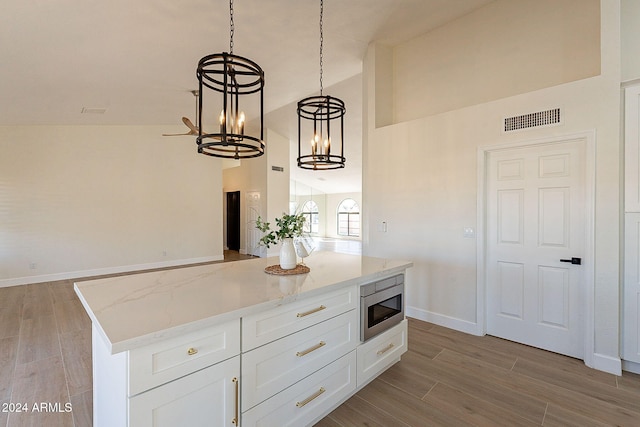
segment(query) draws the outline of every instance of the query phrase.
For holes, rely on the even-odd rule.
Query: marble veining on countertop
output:
[[[315,252],[304,260],[311,270],[308,274],[280,276],[264,273],[264,267],[278,263],[278,257],[263,258],[179,268],[84,281],[75,283],[76,292],[94,324],[101,333],[113,354],[157,341],[244,316],[296,300],[354,284],[358,285],[402,271],[411,266],[411,262],[328,252]]]

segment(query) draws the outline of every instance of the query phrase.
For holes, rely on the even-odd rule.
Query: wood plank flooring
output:
[[[0,426],[71,426],[91,426],[92,384],[91,361],[91,323],[73,290],[72,280],[4,288],[0,288]]]
[[[640,426],[640,375],[624,372],[623,376],[618,377],[585,367],[582,361],[489,336],[477,337],[409,318],[409,350],[400,361],[319,422],[315,427],[399,426]]]
[[[397,426],[611,426],[640,426],[640,376],[624,372],[622,378],[587,368],[582,361],[492,337],[477,337],[409,318],[409,350],[399,362],[318,423],[316,427]],[[92,427],[92,395],[90,322],[73,290],[73,280],[0,288],[0,427],[36,426],[41,427]],[[3,412],[8,404],[27,404],[29,413]],[[40,412],[33,412],[33,405],[52,404]],[[229,256],[227,260],[240,258]]]
[[[74,280],[61,281],[0,288],[0,427],[92,427],[92,369],[91,346],[91,322],[73,289]],[[233,251],[225,251],[224,262],[253,258]]]

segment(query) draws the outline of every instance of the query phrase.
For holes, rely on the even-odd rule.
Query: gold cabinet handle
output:
[[[195,348],[192,347],[187,350],[187,354],[190,356],[194,355],[198,353],[198,350]]]
[[[239,407],[239,382],[238,380],[235,376],[232,380],[232,381],[235,385],[235,416],[232,421],[232,424],[237,425],[238,425]]]
[[[394,347],[394,344],[392,343],[391,342],[388,346],[383,349],[379,350],[377,353],[378,356],[382,355]]]
[[[298,318],[303,317],[320,311],[326,309],[326,306],[322,305],[320,305],[320,306],[314,309],[301,313],[297,313],[297,316]]]
[[[299,357],[305,356],[305,355],[310,353],[326,345],[327,344],[323,341],[320,341],[319,343],[305,350],[298,352],[296,352],[296,356]]]
[[[296,407],[300,408],[304,406],[312,401],[318,397],[326,391],[324,387],[321,387],[318,391],[313,394],[305,399],[301,401],[296,403]]]

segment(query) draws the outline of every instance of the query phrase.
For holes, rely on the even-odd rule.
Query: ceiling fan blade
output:
[[[190,119],[186,117],[182,117],[182,120],[185,125],[191,130],[192,134],[198,134],[198,128],[192,123]]]
[[[186,136],[193,135],[193,133],[189,132],[188,133],[172,134],[162,134],[162,136]]]

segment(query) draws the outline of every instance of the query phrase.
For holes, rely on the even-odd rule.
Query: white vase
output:
[[[294,246],[292,238],[283,238],[279,258],[280,267],[286,270],[295,268],[297,264],[297,257]]]

